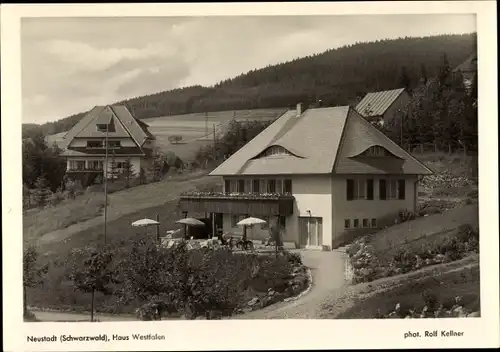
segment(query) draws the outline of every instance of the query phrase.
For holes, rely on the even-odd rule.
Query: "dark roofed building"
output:
[[[382,124],[400,116],[400,112],[410,103],[410,97],[407,91],[403,88],[398,89],[368,93],[364,97],[355,107],[356,111],[371,122],[374,123],[378,123]]]
[[[252,239],[261,240],[269,236],[268,227],[281,226],[284,242],[299,247],[315,249],[336,247],[343,235],[349,236],[352,231],[371,231],[384,225],[383,219],[396,214],[401,210],[416,211],[418,175],[431,174],[431,170],[393,142],[352,108],[347,106],[309,109],[302,112],[300,104],[297,109],[288,111],[216,168],[210,175],[222,177],[224,188],[222,194],[198,192],[182,195],[180,202],[181,210],[188,212],[208,212],[214,214],[212,219],[221,219],[219,226],[226,232],[237,234],[242,230],[236,224],[243,218],[249,216],[264,218],[268,224],[260,228],[253,228],[248,234]]]

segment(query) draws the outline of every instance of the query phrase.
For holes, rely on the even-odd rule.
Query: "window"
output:
[[[374,180],[372,179],[368,179],[367,182],[367,198],[365,199],[372,200],[374,199]]]
[[[238,227],[237,223],[245,218],[245,216],[243,215],[232,215],[231,218],[231,227]]]
[[[283,180],[279,179],[277,180],[276,181],[276,193],[281,194],[283,193]]]
[[[390,199],[394,199],[405,200],[405,179],[396,180],[392,179],[392,180],[379,180],[380,190],[380,200]]]
[[[346,196],[347,200],[362,199],[367,199],[367,181],[362,179],[347,179]]]
[[[283,189],[284,193],[291,194],[292,192],[292,181],[290,179],[286,179],[284,180]]]
[[[253,180],[252,183],[252,189],[253,193],[258,193],[256,194],[260,193],[260,184],[259,180]]]
[[[359,219],[354,219],[354,228],[359,228]]]
[[[379,196],[380,200],[385,200],[387,199],[387,195],[386,193],[387,189],[386,180],[382,179],[380,180],[379,181]]]
[[[245,181],[245,185],[244,187],[245,193],[251,193],[252,181],[248,179],[246,180]]]
[[[230,180],[225,180],[224,183],[224,192],[227,193],[225,194],[230,193]]]
[[[346,198],[348,201],[354,199],[354,180],[350,179],[347,179],[346,192]]]
[[[363,228],[368,228],[369,226],[369,220],[365,218],[364,220],[363,218]]]
[[[289,155],[290,153],[284,148],[280,146],[272,146],[263,152],[262,155],[264,157],[280,155]]]
[[[371,218],[371,226],[372,228],[376,228],[377,226],[377,221],[374,217],[372,220]]]
[[[89,169],[94,170],[101,170],[104,162],[96,160],[91,160],[93,161],[88,161]]]
[[[404,179],[400,179],[399,181],[398,179],[398,199],[400,200],[404,200],[405,198],[405,181]]]
[[[107,131],[109,125],[105,124],[97,124],[97,130],[101,132],[106,132],[106,129]]]
[[[79,170],[84,170],[85,168],[85,161],[76,161],[75,166],[76,169]]]
[[[276,193],[276,180],[268,180],[268,193]]]
[[[116,162],[116,168],[118,169],[122,169],[124,166],[124,162]]]
[[[366,156],[376,156],[374,157],[386,156],[387,154],[386,150],[383,147],[379,146],[371,146],[366,152]]]
[[[104,146],[104,145],[103,141],[98,140],[96,141],[87,141],[87,148],[103,148]]]
[[[121,146],[121,142],[119,141],[108,141],[108,148],[120,148]]]
[[[284,216],[279,216],[279,225],[282,229],[286,229],[286,217]]]
[[[240,193],[244,193],[245,191],[245,181],[243,180],[238,180],[237,187],[237,192]]]
[[[344,228],[348,229],[349,227],[350,229],[350,219],[345,219],[344,222]]]

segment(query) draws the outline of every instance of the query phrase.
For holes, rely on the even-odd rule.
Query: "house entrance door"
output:
[[[316,217],[299,217],[299,244],[301,248],[321,248],[322,244],[322,218]]]

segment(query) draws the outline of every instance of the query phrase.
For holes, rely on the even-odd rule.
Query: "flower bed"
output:
[[[428,266],[443,263],[454,261],[462,258],[472,252],[479,253],[479,231],[466,224],[458,228],[438,235],[442,235],[434,242],[425,237],[425,242],[420,243],[420,247],[414,244],[408,244],[404,245],[394,254],[389,256],[389,258],[384,257],[384,253],[376,253],[374,249],[370,244],[371,236],[366,236],[358,239],[346,249],[350,259],[353,270],[353,283],[369,282],[381,278],[409,272]]]
[[[182,197],[199,198],[206,198],[204,199],[210,198],[221,199],[228,198],[247,199],[251,200],[252,199],[277,199],[283,197],[291,197],[292,195],[288,193],[239,193],[233,192],[235,193],[211,192],[204,192],[196,191],[194,192],[186,192],[180,195]]]

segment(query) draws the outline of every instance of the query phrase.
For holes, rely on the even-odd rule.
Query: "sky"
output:
[[[261,16],[187,17],[123,17],[23,18],[21,24],[21,71],[23,123],[44,123],[89,110],[96,105],[110,104],[125,99],[191,85],[212,85],[224,79],[255,69],[354,43],[410,36],[471,33],[476,31],[475,15],[428,15]]]

